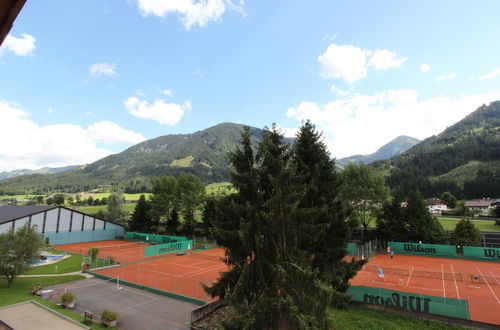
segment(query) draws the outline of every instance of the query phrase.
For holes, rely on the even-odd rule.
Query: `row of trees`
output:
[[[158,231],[161,223],[166,225],[166,232],[174,234],[180,231],[189,236],[193,234],[196,224],[196,215],[205,199],[205,188],[199,177],[189,173],[181,173],[177,179],[171,176],[165,176],[153,182],[152,194],[149,202],[142,194],[139,200],[128,224],[131,231],[138,231],[145,232]],[[180,219],[181,215],[183,219],[181,227]]]

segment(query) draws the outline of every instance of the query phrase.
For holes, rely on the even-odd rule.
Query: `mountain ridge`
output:
[[[400,135],[386,144],[381,147],[375,152],[371,154],[365,155],[355,155],[347,157],[342,158],[337,160],[339,166],[346,165],[351,162],[358,163],[362,163],[369,164],[375,161],[379,160],[388,159],[400,154],[404,152],[417,144],[421,142],[421,141],[415,138],[404,135]]]
[[[500,196],[500,100],[481,106],[460,121],[449,127],[439,134],[430,137],[399,155],[385,161],[379,161],[372,163],[373,167],[388,173],[387,181],[393,191],[397,191],[404,194],[418,190],[428,197],[437,196],[446,191],[450,191],[459,198],[480,198],[484,196]]]

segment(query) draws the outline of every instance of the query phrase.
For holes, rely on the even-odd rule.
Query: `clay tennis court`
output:
[[[121,263],[130,263],[148,259],[144,257],[144,245],[139,242],[135,242],[119,240],[104,240],[106,241],[89,242],[77,243],[53,246],[55,249],[68,252],[84,255],[88,255],[89,249],[95,247],[99,248],[98,258],[108,258],[112,257],[117,261]]]
[[[220,277],[220,272],[227,271],[228,267],[220,259],[224,257],[224,249],[212,249],[200,252],[189,252],[184,255],[174,255],[170,254],[163,258],[157,258],[152,260],[98,270],[95,273],[149,287],[208,302],[214,300],[207,296],[203,289],[202,284],[209,285]]]
[[[491,262],[416,256],[398,255],[391,259],[388,255],[378,254],[370,259],[364,267],[351,281],[351,285],[360,285],[441,297],[463,299],[468,301],[470,317],[472,320],[500,325],[500,263]],[[379,277],[378,268],[381,268],[384,274],[383,278]]]

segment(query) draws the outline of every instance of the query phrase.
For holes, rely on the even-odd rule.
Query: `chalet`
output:
[[[490,213],[491,208],[492,210],[492,205],[495,201],[494,199],[484,198],[482,199],[476,199],[467,201],[464,205],[465,208],[476,213],[476,214],[484,216],[488,216]]]
[[[447,211],[448,210],[448,206],[446,203],[439,199],[431,199],[425,201],[425,204],[428,209],[429,212],[433,214],[439,214],[443,211]]]

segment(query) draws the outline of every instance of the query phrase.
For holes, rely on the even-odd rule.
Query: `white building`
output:
[[[5,232],[12,228],[14,229],[19,228],[28,223],[32,226],[36,226],[39,232],[43,234],[44,238],[49,238],[49,242],[53,245],[85,242],[116,239],[116,236],[124,236],[124,227],[121,225],[61,206],[31,206],[33,205],[19,206],[10,205],[8,206],[0,206],[0,233]]]

